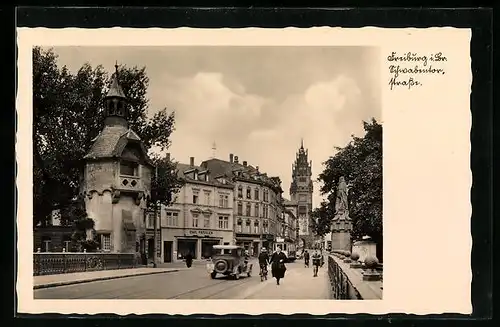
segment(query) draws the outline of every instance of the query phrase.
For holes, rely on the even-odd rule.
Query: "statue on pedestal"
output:
[[[349,219],[348,208],[348,200],[347,198],[348,194],[348,190],[347,185],[343,176],[342,175],[339,179],[339,184],[337,190],[337,195],[335,209],[336,216],[340,216],[335,218],[337,219],[336,220],[340,218],[345,218]]]
[[[339,183],[337,189],[335,208],[335,215],[332,221],[332,249],[337,250],[344,250],[351,251],[351,241],[350,234],[352,227],[351,218],[349,217],[348,200],[348,187],[346,183],[345,179],[342,175],[339,179]]]

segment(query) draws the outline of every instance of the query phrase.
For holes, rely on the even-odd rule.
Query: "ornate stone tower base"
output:
[[[351,251],[351,238],[350,231],[346,230],[342,230],[342,231],[338,230],[340,231],[332,231],[331,242],[332,240],[332,250],[342,250]]]

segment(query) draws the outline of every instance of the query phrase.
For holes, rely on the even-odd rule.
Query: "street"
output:
[[[305,268],[302,262],[288,263],[285,277],[278,287],[269,270],[268,281],[260,282],[258,262],[253,261],[253,272],[251,277],[241,277],[238,281],[219,275],[216,280],[210,278],[204,265],[195,265],[191,268],[176,272],[160,274],[131,277],[41,289],[34,290],[34,299],[329,299],[329,288],[326,267],[321,268],[317,278],[312,277],[312,268]]]

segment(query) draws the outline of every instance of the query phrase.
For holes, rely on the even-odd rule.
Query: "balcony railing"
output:
[[[45,253],[33,253],[33,273],[35,276],[40,275],[46,275],[78,272],[106,270],[133,268],[137,267],[138,263],[138,259],[135,253],[78,253],[64,252],[60,253],[50,252]]]
[[[142,182],[140,177],[138,176],[119,175],[118,180],[118,184],[117,188],[123,190],[131,190],[133,191],[142,189]]]

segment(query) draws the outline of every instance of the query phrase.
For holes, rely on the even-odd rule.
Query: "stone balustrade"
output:
[[[366,258],[365,262],[358,262],[359,256],[356,252],[352,254],[348,251],[333,251],[328,257],[328,271],[331,287],[331,294],[334,299],[343,300],[371,300],[382,299],[382,294],[383,266],[374,258]]]
[[[134,268],[139,264],[135,253],[95,253],[53,252],[39,252],[33,254],[33,273],[35,276],[40,275],[45,275],[69,273],[89,271],[106,270]]]

